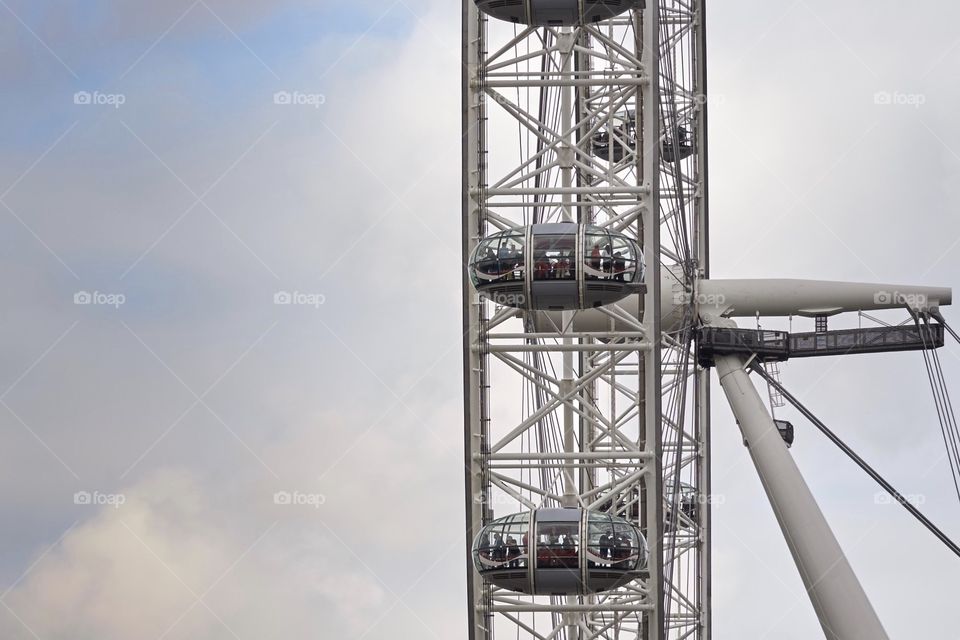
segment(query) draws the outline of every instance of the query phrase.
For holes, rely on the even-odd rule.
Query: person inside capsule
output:
[[[540,234],[534,236],[533,241],[534,245],[533,254],[535,266],[534,280],[571,280],[576,278],[576,272],[574,266],[577,236],[573,234]]]
[[[634,249],[635,245],[624,237],[611,234],[599,227],[589,227],[585,235],[585,266],[585,280],[613,280],[623,282],[633,282],[638,276],[638,257]]]
[[[625,567],[629,561],[632,555],[632,543],[624,531],[615,536],[615,547],[613,561],[614,559],[614,566],[621,567]]]
[[[472,270],[476,284],[487,284],[518,280],[523,280],[524,266],[524,233],[522,231],[504,235],[496,234],[482,241],[476,253],[477,259]]]
[[[520,548],[517,544],[516,539],[512,536],[508,535],[506,542],[506,556],[507,566],[512,567],[519,567],[518,559],[521,554]]]
[[[544,523],[540,525],[539,538],[537,546],[537,568],[575,568],[579,567],[578,556],[578,523],[559,522],[561,523]]]
[[[508,567],[513,568],[527,567],[527,547],[528,535],[527,514],[519,514],[500,521],[486,528],[477,541],[476,548],[478,565],[485,571]],[[522,540],[522,546],[517,543],[518,538]]]

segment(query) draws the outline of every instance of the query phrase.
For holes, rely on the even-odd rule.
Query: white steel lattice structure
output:
[[[950,288],[794,280],[714,280],[708,274],[704,3],[657,0],[464,0],[464,190],[463,207],[466,503],[469,538],[468,591],[470,638],[594,639],[697,640],[711,637],[709,368],[714,367],[827,640],[884,640],[888,635],[789,451],[794,427],[771,413],[786,398],[959,556],[960,549],[780,386],[777,363],[791,358],[923,350],[942,425],[957,425],[929,351],[944,346],[944,330],[960,341],[938,309],[953,302]],[[827,316],[906,308],[915,327],[900,325],[829,331]],[[813,334],[759,330],[760,317],[815,317]],[[769,410],[749,377],[753,371],[769,383]],[[732,318],[755,318],[758,330],[739,329]],[[477,10],[475,3],[505,21],[490,21]]]
[[[543,507],[573,507],[615,513],[637,524],[651,551],[646,573],[617,590],[585,595],[524,595],[485,584],[468,559],[470,637],[583,638],[705,639],[710,637],[709,391],[707,370],[698,367],[693,347],[698,279],[707,276],[706,104],[703,1],[655,0],[599,23],[538,27],[489,20],[470,0],[464,0],[464,144],[463,255],[466,263],[481,239],[495,232],[551,222],[577,222],[606,228],[636,239],[646,256],[646,290],[618,303],[586,311],[521,311],[480,298],[466,278],[464,284],[465,414],[467,524],[471,540],[494,518]]]

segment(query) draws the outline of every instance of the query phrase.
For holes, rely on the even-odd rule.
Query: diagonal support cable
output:
[[[950,550],[960,558],[960,547],[945,533],[931,521],[904,496],[898,491],[822,422],[795,397],[765,371],[762,366],[755,363],[751,366],[767,383],[773,386],[799,411],[846,455],[852,460],[922,524]]]

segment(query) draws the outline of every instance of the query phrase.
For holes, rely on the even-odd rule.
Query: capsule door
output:
[[[544,509],[536,513],[534,549],[534,584],[535,594],[570,595],[584,592],[580,566],[581,550],[581,511],[577,509]]]
[[[579,307],[579,294],[578,279],[579,267],[577,246],[580,233],[578,225],[556,224],[545,224],[541,225],[531,225],[528,243],[530,260],[532,261],[532,277],[528,279],[530,283],[530,292],[531,308],[546,310],[573,309]]]

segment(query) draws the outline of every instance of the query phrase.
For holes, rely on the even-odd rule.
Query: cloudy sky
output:
[[[156,2],[0,0],[0,273],[6,304],[0,306],[0,589],[0,637],[16,640],[463,637],[465,627],[462,504],[459,269],[459,3],[442,1],[175,0]],[[943,285],[960,283],[960,124],[960,30],[949,8],[882,1],[869,7],[818,0],[758,4],[732,0],[709,9],[713,268],[715,277],[782,276]],[[870,481],[798,420],[796,457],[893,637],[952,638],[960,620],[950,594],[959,563],[895,506],[878,504]],[[926,512],[957,536],[960,519],[919,354],[789,363],[783,381],[906,493],[922,496]],[[716,554],[716,638],[810,639],[819,629],[727,407],[715,406]],[[943,356],[949,381],[960,381],[959,347]]]

